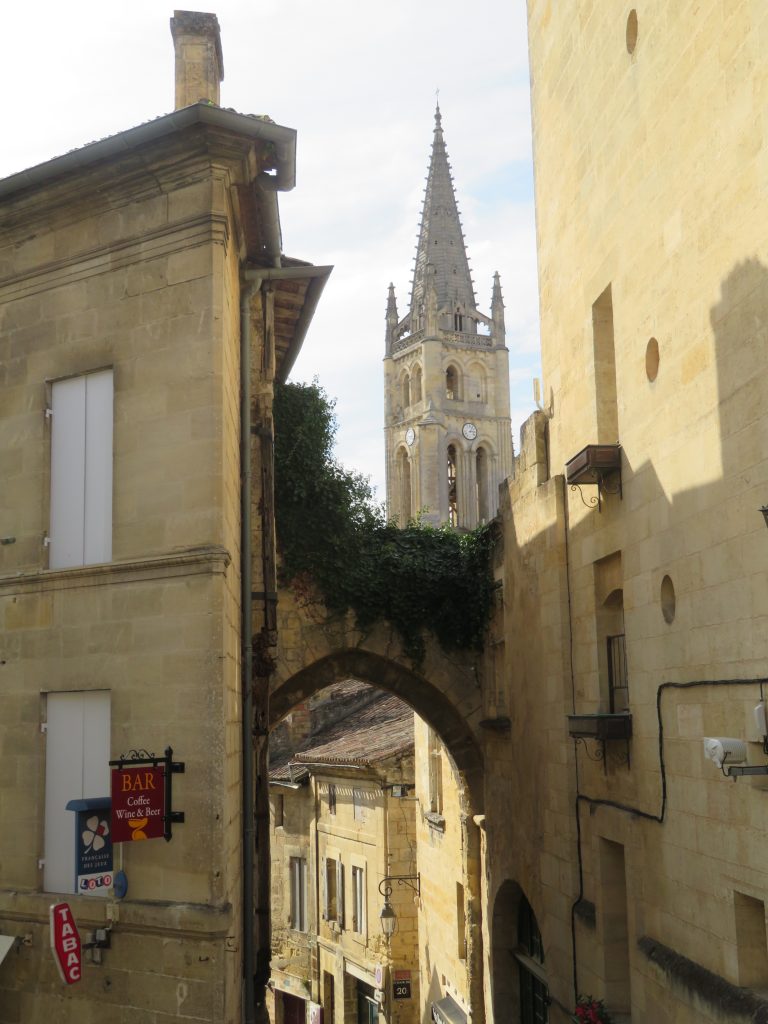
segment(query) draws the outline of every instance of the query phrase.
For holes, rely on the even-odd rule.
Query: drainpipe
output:
[[[242,731],[243,815],[243,963],[244,982],[242,1018],[243,1024],[253,1024],[254,1020],[254,866],[255,836],[253,738],[252,734],[253,712],[252,672],[253,666],[251,504],[252,479],[251,464],[251,396],[250,392],[251,358],[250,304],[253,293],[260,285],[260,281],[252,279],[241,293],[240,346],[240,375],[241,505],[241,684],[243,696]]]

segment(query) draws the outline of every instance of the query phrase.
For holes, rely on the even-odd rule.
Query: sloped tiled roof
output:
[[[341,716],[328,723],[308,738],[297,752],[270,765],[270,780],[276,782],[301,782],[309,776],[308,765],[321,764],[356,767],[369,767],[387,759],[412,750],[414,742],[413,710],[396,696],[373,690],[371,699],[361,707],[358,705],[346,715],[339,709]],[[334,699],[359,696],[366,684],[350,681],[335,688]]]

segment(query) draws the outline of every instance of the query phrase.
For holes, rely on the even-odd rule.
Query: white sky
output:
[[[539,375],[537,291],[526,32],[524,0],[391,0],[386,4],[349,0],[219,0],[198,8],[217,12],[221,27],[225,69],[221,103],[245,113],[269,114],[277,123],[298,129],[297,189],[280,197],[285,254],[334,267],[292,378],[306,381],[316,376],[337,404],[339,457],[345,465],[369,475],[384,500],[382,366],[387,285],[394,281],[401,316],[406,312],[424,184],[432,138],[435,91],[439,87],[445,139],[453,171],[480,310],[489,313],[493,271],[500,271],[505,300],[516,450],[520,423],[532,411],[532,377]],[[173,51],[169,25],[173,7],[154,0],[42,0],[4,5],[2,81],[5,103],[0,178],[173,109]]]

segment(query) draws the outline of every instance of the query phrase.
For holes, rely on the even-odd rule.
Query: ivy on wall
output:
[[[317,590],[330,612],[343,613],[353,609],[359,627],[364,630],[384,619],[393,625],[401,635],[406,653],[417,663],[424,659],[424,630],[432,632],[444,649],[482,649],[491,608],[491,534],[488,526],[467,533],[411,522],[404,530],[387,521],[383,507],[375,503],[368,479],[344,469],[335,459],[333,450],[337,426],[333,404],[316,380],[311,384],[285,384],[276,386],[274,406],[276,527],[284,580],[308,595]]]

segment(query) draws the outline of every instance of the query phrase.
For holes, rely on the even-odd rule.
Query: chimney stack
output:
[[[200,102],[205,102],[220,105],[220,83],[224,78],[223,60],[218,19],[215,14],[191,11],[175,11],[170,23],[175,52],[175,110]]]

